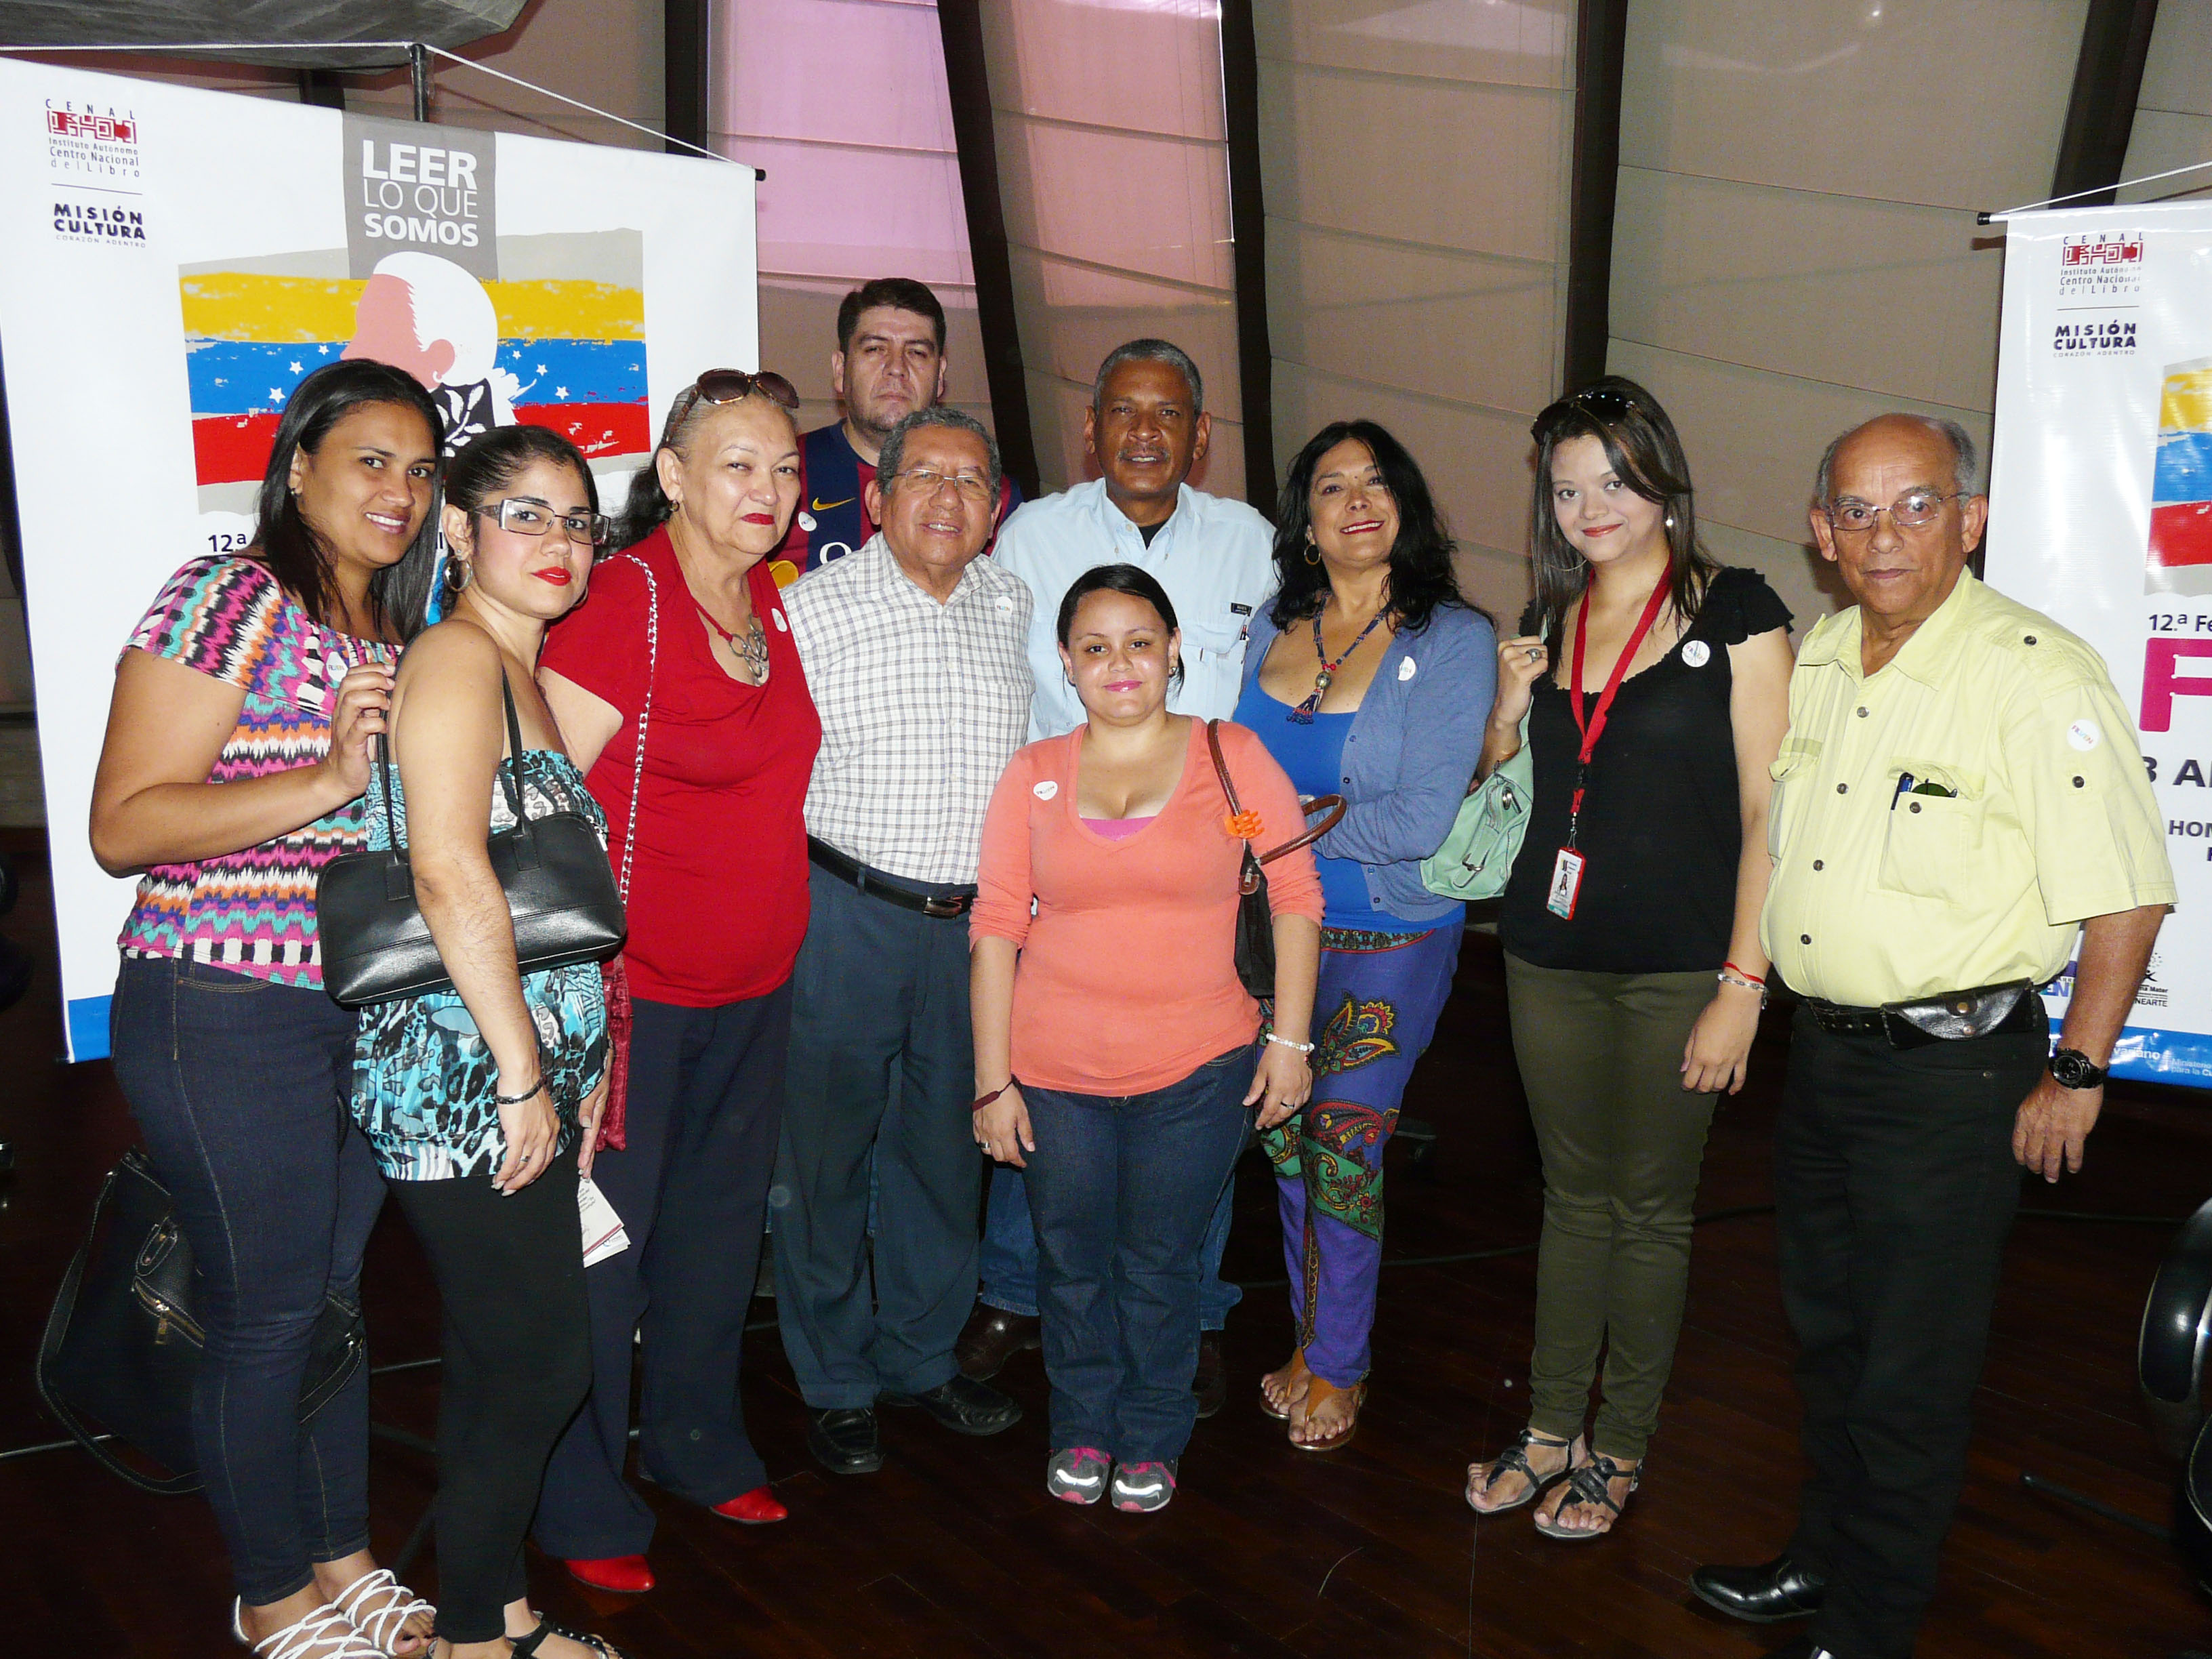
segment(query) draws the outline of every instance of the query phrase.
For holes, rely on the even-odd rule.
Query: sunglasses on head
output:
[[[1530,428],[1532,437],[1540,443],[1556,433],[1559,428],[1578,418],[1584,420],[1595,419],[1601,425],[1636,411],[1637,404],[1632,397],[1616,390],[1601,386],[1586,389],[1551,404],[1537,416]]]
[[[719,368],[702,373],[678,398],[672,410],[668,427],[672,430],[701,401],[718,405],[737,402],[757,392],[787,410],[796,410],[800,400],[797,391],[787,378],[772,371],[750,372]]]

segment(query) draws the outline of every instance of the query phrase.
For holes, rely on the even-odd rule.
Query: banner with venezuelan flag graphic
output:
[[[105,1055],[118,932],[134,888],[96,866],[84,832],[116,655],[170,574],[198,554],[241,550],[252,542],[254,498],[285,404],[306,374],[339,357],[369,356],[414,374],[446,414],[449,446],[492,425],[520,422],[561,430],[590,459],[608,509],[618,509],[672,401],[705,368],[757,364],[753,170],[702,159],[387,120],[10,60],[0,61],[0,359],[9,405],[70,1056]]]

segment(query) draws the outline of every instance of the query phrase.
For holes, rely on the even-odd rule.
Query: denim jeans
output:
[[[1036,1291],[1037,1259],[1036,1236],[1024,1172],[1006,1165],[995,1165],[992,1171],[980,1259],[980,1300],[990,1307],[1033,1318],[1038,1312]],[[1202,1249],[1198,1309],[1200,1330],[1222,1332],[1229,1312],[1242,1298],[1243,1288],[1221,1278],[1221,1267],[1234,1210],[1234,1180],[1225,1180],[1212,1210]]]
[[[114,1069],[194,1254],[196,1297],[207,1340],[191,1407],[196,1453],[240,1597],[253,1606],[278,1601],[307,1586],[313,1565],[367,1548],[368,1374],[366,1366],[304,1427],[297,1421],[301,1383],[325,1292],[356,1304],[362,1254],[386,1191],[368,1144],[346,1110],[356,1019],[319,988],[284,987],[218,967],[167,958],[124,958],[111,1013]]]
[[[1170,1085],[1141,1095],[1109,1098],[1033,1087],[1024,1090],[1037,1148],[1028,1155],[1027,1190],[1036,1234],[1042,1353],[1051,1388],[1049,1441],[1054,1449],[1088,1445],[1127,1463],[1178,1458],[1191,1434],[1197,1403],[1190,1390],[1197,1363],[1199,1283],[1210,1218],[1253,1121],[1243,1101],[1252,1080],[1252,1048],[1242,1044]]]

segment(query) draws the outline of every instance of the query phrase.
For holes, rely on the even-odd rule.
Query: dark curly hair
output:
[[[1388,429],[1369,419],[1332,422],[1310,440],[1290,465],[1278,503],[1273,551],[1279,586],[1270,613],[1279,629],[1319,614],[1331,592],[1325,567],[1305,557],[1311,523],[1310,496],[1319,461],[1328,451],[1349,439],[1367,448],[1397,507],[1401,526],[1389,556],[1388,605],[1400,632],[1420,632],[1440,606],[1476,609],[1460,593],[1453,571],[1454,543],[1417,462]]]

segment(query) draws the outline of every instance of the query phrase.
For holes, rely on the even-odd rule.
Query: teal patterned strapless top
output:
[[[446,990],[364,1008],[356,1039],[351,1108],[388,1180],[431,1180],[492,1175],[504,1161],[506,1147],[495,1098],[497,1072],[491,1054],[458,992]],[[607,1035],[601,969],[594,962],[524,975],[524,997],[536,1025],[547,1087],[561,1123],[560,1151],[575,1144],[579,1106],[600,1079],[607,1060]],[[532,817],[564,810],[585,816],[605,842],[605,819],[574,763],[560,751],[532,749],[522,752],[518,768],[526,810]],[[380,787],[368,789],[368,847],[382,849],[393,844]],[[503,789],[495,783],[489,829],[512,829],[515,821]],[[406,831],[404,793],[395,769],[390,782],[400,833]]]

